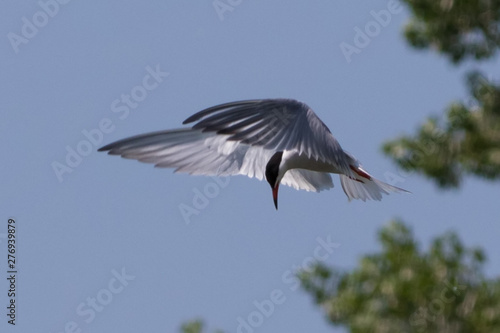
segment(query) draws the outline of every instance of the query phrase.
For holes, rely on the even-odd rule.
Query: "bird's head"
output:
[[[280,151],[275,153],[271,158],[267,164],[265,173],[266,179],[270,185],[272,189],[272,193],[274,202],[276,209],[278,209],[278,192],[279,186],[282,176],[280,178],[280,167],[282,159],[283,152]]]

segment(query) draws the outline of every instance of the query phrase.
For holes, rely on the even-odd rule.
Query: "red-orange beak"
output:
[[[273,198],[276,209],[277,211],[278,207],[278,196],[279,182],[272,190]]]

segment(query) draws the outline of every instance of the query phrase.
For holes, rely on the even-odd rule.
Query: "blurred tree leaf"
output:
[[[405,37],[411,45],[417,48],[432,48],[449,57],[452,62],[457,63],[471,56],[477,60],[492,57],[500,45],[500,1],[494,0],[402,0],[403,3],[407,4],[413,14],[412,18],[405,28]]]
[[[204,329],[204,325],[203,321],[199,319],[196,319],[182,324],[180,331],[182,333],[203,333]],[[215,333],[222,333],[224,332],[220,330],[216,330]]]
[[[429,118],[417,131],[415,136],[405,136],[388,142],[383,145],[384,152],[394,160],[403,170],[420,172],[433,180],[441,187],[459,187],[463,174],[471,174],[491,180],[500,178],[500,86],[494,84],[478,72],[472,72],[468,77],[469,90],[472,97],[468,103],[457,102],[450,105],[446,111],[446,119],[443,125],[437,118]]]
[[[480,272],[485,259],[482,250],[465,248],[454,233],[448,233],[434,240],[428,252],[422,254],[410,230],[401,222],[393,221],[379,232],[379,240],[383,246],[380,253],[364,256],[360,261],[358,266],[348,273],[319,264],[312,270],[298,274],[303,287],[324,310],[331,323],[348,327],[351,332],[500,332],[500,280],[487,280]]]
[[[399,166],[408,171],[416,171],[435,181],[440,188],[458,188],[464,175],[469,174],[492,180],[500,178],[500,87],[480,73],[472,72],[467,76],[470,95],[468,103],[458,102],[452,103],[445,112],[445,121],[439,121],[437,117],[431,117],[419,128],[414,136],[404,136],[384,144],[383,149]],[[446,56],[454,63],[458,63],[468,58],[473,58],[477,60],[491,58],[500,46],[500,1],[488,0],[401,0],[409,7],[413,16],[405,28],[405,35],[409,44],[417,48],[430,48]]]
[[[183,324],[181,327],[181,332],[184,333],[202,333],[203,327],[203,322],[200,320],[194,320]]]

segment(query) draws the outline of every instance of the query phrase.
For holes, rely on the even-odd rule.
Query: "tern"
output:
[[[192,127],[154,132],[123,139],[104,146],[98,151],[108,151],[109,154],[153,164],[161,168],[175,168],[175,172],[183,172],[195,175],[227,176],[232,175],[244,175],[261,180],[265,177],[271,188],[275,207],[278,209],[278,190],[281,183],[299,190],[319,192],[334,187],[330,173],[339,174],[342,187],[349,200],[355,199],[366,200],[381,200],[383,194],[407,191],[376,179],[363,169],[360,163],[355,157],[344,151],[329,129],[308,105],[293,99],[261,99],[231,102],[211,107],[198,112],[185,120],[183,124],[195,123]]]

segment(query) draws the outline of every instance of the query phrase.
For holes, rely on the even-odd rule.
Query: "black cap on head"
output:
[[[279,183],[277,183],[277,180],[279,172],[279,168],[281,163],[283,152],[281,151],[275,153],[268,162],[266,166],[266,173],[265,171],[266,179],[272,188],[273,194],[273,198],[276,209],[278,208],[277,204],[278,194]]]
[[[267,164],[265,173],[266,179],[269,183],[272,188],[274,188],[276,184],[276,181],[278,176],[280,163],[281,163],[283,153],[281,150],[280,152],[276,152],[271,158]]]

